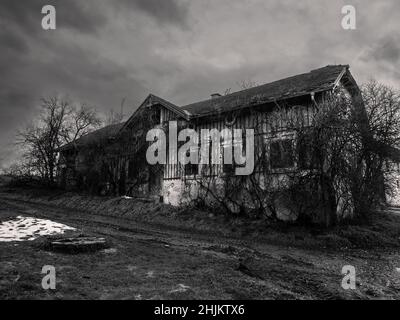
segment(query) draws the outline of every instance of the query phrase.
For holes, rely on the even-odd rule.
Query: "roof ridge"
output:
[[[223,98],[227,98],[237,94],[251,91],[252,89],[256,89],[264,86],[287,80],[301,76],[314,73],[330,67],[334,67],[349,68],[348,64],[344,65],[338,64],[340,65],[329,65],[315,69],[310,70],[310,71],[283,78],[269,82],[264,83],[253,87],[236,91],[213,99],[211,98],[206,99],[180,106],[181,109],[185,110],[184,108],[195,104],[200,103],[211,101],[215,102],[219,100],[223,100]]]
[[[219,106],[220,111],[224,112],[235,109],[243,105],[248,101],[256,100],[260,103],[265,103],[277,100],[287,99],[292,97],[304,95],[311,92],[315,92],[326,91],[334,87],[337,80],[349,69],[349,65],[340,65],[329,65],[316,69],[263,84],[250,88],[238,91],[219,97],[212,99],[208,99],[181,106],[181,110],[186,110],[195,117],[210,114],[215,112],[215,107]]]

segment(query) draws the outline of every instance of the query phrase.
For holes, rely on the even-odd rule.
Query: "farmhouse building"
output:
[[[288,172],[299,169],[304,161],[304,155],[295,154],[296,134],[285,122],[284,117],[278,119],[272,115],[277,112],[286,113],[291,110],[300,115],[305,126],[309,124],[312,115],[326,94],[340,92],[351,98],[355,103],[360,96],[360,91],[347,65],[330,65],[309,72],[225,95],[213,94],[209,99],[183,106],[178,106],[152,94],[148,96],[126,122],[106,127],[91,133],[70,144],[64,146],[60,149],[59,182],[66,189],[78,188],[104,195],[109,194],[136,197],[152,197],[165,203],[177,206],[199,198],[206,188],[209,201],[227,190],[227,184],[238,178],[232,174],[234,165],[214,164],[205,165],[191,164],[184,165],[167,163],[162,165],[149,165],[146,160],[146,150],[151,143],[146,140],[146,134],[151,129],[158,128],[168,132],[168,122],[177,120],[178,128],[207,129],[230,130],[252,128],[255,133],[255,154],[266,154],[264,163],[257,163],[253,175],[261,184],[271,177],[274,187],[287,176]],[[262,174],[260,167],[267,167],[269,178]],[[282,214],[290,213],[290,209],[281,205]],[[242,210],[232,205],[232,210]],[[208,188],[204,187],[203,183],[208,183]],[[235,195],[236,199],[243,195]]]

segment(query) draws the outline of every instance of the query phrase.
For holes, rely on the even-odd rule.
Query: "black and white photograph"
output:
[[[254,311],[249,301],[284,300],[400,300],[400,2],[396,0],[113,0],[0,0],[0,300],[134,300],[137,305],[153,301],[144,318],[173,319],[245,317]]]

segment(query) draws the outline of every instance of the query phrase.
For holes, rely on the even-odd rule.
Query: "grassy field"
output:
[[[348,225],[330,230],[308,229],[299,226],[273,225],[261,219],[254,221],[234,219],[193,210],[179,210],[166,206],[126,199],[103,199],[70,194],[20,191],[3,188],[0,194],[0,223],[21,216],[47,219],[76,228],[71,234],[105,237],[110,245],[108,249],[90,253],[68,254],[44,250],[42,245],[46,238],[40,236],[36,241],[0,242],[0,299],[396,299],[400,298],[400,256],[398,252],[400,241],[400,211],[395,208],[374,214],[371,223],[359,226]],[[41,285],[42,277],[41,270],[44,265],[52,265],[56,268],[57,290],[44,290]],[[345,290],[340,286],[343,277],[341,273],[343,265],[353,265],[356,269],[356,290]]]

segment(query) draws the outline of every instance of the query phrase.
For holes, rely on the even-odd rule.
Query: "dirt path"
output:
[[[400,297],[400,273],[395,270],[400,264],[400,255],[392,250],[339,250],[295,248],[263,242],[223,236],[214,233],[135,222],[126,219],[75,211],[22,201],[0,198],[0,221],[5,221],[18,215],[49,219],[79,229],[83,234],[103,236],[112,243],[112,249],[95,253],[68,255],[41,250],[31,242],[6,243],[0,241],[0,298],[31,298],[50,299],[54,298],[133,299],[177,299],[272,299],[281,298],[298,299],[373,298],[395,299]],[[44,290],[41,286],[43,265],[54,265],[57,273],[57,289],[53,291]],[[357,289],[345,291],[341,286],[342,277],[341,270],[344,265],[353,265],[357,272]]]

